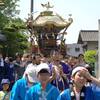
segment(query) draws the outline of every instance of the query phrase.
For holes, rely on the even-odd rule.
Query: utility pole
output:
[[[96,58],[95,69],[95,73],[97,78],[100,78],[100,18],[98,21],[98,48],[96,56],[95,54]]]
[[[98,21],[99,28],[98,35],[99,38],[98,39],[98,76],[96,77],[100,78],[100,18]]]
[[[34,0],[31,0],[31,2],[30,6],[31,4],[30,8],[30,12],[31,22],[33,22],[34,18]],[[32,25],[31,30],[31,39],[34,33],[34,30]],[[31,48],[34,48],[32,47],[36,45],[32,43],[35,41],[34,40],[32,38],[31,44]],[[40,52],[39,45],[38,47],[38,54]],[[36,36],[36,38],[37,38],[37,37]]]
[[[31,18],[33,21],[33,17],[34,7],[34,0],[31,0],[31,2],[30,6],[31,4],[30,9]]]
[[[33,50],[33,44],[32,46],[33,42],[33,37],[32,39],[33,33],[33,24],[32,26],[33,18],[33,10],[34,0],[31,0],[30,5],[30,14],[29,18],[30,28],[31,26],[30,31],[30,39],[31,39],[30,43],[31,41],[30,46],[30,50],[31,54],[33,52],[32,48]]]

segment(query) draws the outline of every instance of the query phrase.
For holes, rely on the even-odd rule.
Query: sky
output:
[[[68,20],[69,16],[69,14],[72,14],[73,22],[69,27],[67,30],[66,41],[67,44],[74,43],[76,43],[79,35],[80,30],[98,30],[98,21],[100,18],[100,0],[34,0],[34,13],[33,11],[34,16],[40,15],[39,14],[40,12],[44,10],[46,10],[40,5],[42,4],[40,3],[45,4],[49,1],[51,4],[52,5],[54,6],[52,10],[56,13],[57,13],[65,19]],[[20,0],[20,2],[18,3],[20,7],[18,8],[20,11],[20,15],[18,16],[24,20],[25,20],[25,18],[29,18],[28,17],[29,12],[30,14],[30,1],[32,0]]]

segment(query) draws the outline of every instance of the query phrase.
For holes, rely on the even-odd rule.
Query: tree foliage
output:
[[[17,5],[18,7],[17,2],[20,0],[3,0],[4,5],[2,6],[0,6],[0,29],[1,31],[3,27],[7,24],[9,20],[17,14],[19,13],[19,10],[16,10]]]
[[[6,57],[8,55],[13,56],[16,52],[20,52],[21,53],[26,49],[28,48],[28,44],[27,39],[28,38],[26,33],[25,35],[25,29],[22,29],[25,27],[25,23],[19,19],[18,18],[14,20],[13,18],[11,22],[10,22],[6,25],[5,26],[3,29],[2,33],[6,36],[6,40],[3,44],[3,50],[6,54]],[[21,25],[23,26],[20,26]]]
[[[95,59],[96,54],[96,50],[89,50],[85,52],[84,57],[86,62],[89,63],[95,63],[96,61],[96,57]]]
[[[13,17],[20,12],[19,11],[19,10],[16,9],[16,7],[20,6],[16,3],[20,0],[3,0],[4,5],[2,6],[0,6],[0,12],[4,15],[11,18],[12,17]]]
[[[27,49],[28,45],[27,38],[26,29],[25,22],[24,22],[19,18],[14,17],[19,13],[19,10],[16,10],[17,5],[18,7],[17,2],[20,0],[3,0],[4,4],[3,6],[0,6],[0,29],[3,35],[4,34],[6,38],[6,41],[0,43],[0,48],[1,46],[4,55],[13,56],[16,54],[14,53],[21,52],[22,52]]]

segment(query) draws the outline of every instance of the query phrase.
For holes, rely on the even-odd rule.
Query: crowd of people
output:
[[[54,50],[48,57],[43,56],[43,54],[34,54],[26,53],[21,56],[17,54],[15,58],[15,59],[11,57],[5,57],[5,60],[3,57],[2,53],[0,53],[0,96],[0,100],[100,100],[100,80],[91,75],[91,66],[85,62],[83,53],[82,55],[81,53],[78,57],[66,57],[64,58],[59,51]]]

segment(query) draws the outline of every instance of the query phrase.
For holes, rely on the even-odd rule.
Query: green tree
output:
[[[0,42],[0,48],[2,48],[2,50],[4,54],[4,55],[13,56],[14,56],[16,52],[22,52],[27,49],[28,45],[27,38],[28,38],[26,33],[26,29],[25,22],[23,22],[20,18],[16,18],[16,15],[19,14],[19,10],[16,9],[17,6],[18,8],[17,2],[21,0],[3,0],[4,4],[3,6],[0,6],[0,31],[2,31],[2,32],[5,36],[6,37],[6,41],[4,42]]]
[[[96,52],[97,54],[96,50],[89,50],[85,52],[84,57],[85,61],[92,67],[93,67],[94,70],[96,59]]]
[[[95,63],[96,61],[95,54],[96,56],[96,50],[89,50],[85,52],[84,57],[85,61],[88,63]]]
[[[6,42],[3,43],[3,50],[5,55],[8,56],[6,55],[14,56],[14,54],[18,52],[23,53],[23,51],[27,49],[28,47],[28,42],[27,41],[28,37],[26,33],[25,24],[20,18],[16,18],[11,20],[10,21],[8,24],[7,23],[3,29],[2,33],[3,31],[3,33],[6,37]]]
[[[95,50],[89,50],[85,52],[84,57],[85,61],[90,65],[92,73],[91,74],[95,76],[95,70],[94,72],[95,68],[96,57],[97,51]]]
[[[19,13],[19,10],[16,10],[17,5],[18,7],[17,2],[20,0],[3,0],[4,5],[2,6],[0,6],[0,29],[1,31],[3,27],[7,24],[9,20],[17,14]]]

